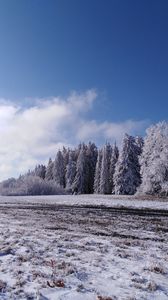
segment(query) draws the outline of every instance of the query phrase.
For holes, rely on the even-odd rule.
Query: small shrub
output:
[[[6,282],[5,282],[1,280],[0,281],[0,292],[5,292],[6,286],[7,286]]]
[[[158,287],[157,288],[157,284],[153,281],[150,281],[147,287],[148,290],[152,292],[156,291]]]

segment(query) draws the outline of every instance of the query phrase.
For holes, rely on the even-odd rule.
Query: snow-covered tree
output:
[[[0,191],[1,195],[17,195],[21,196],[32,195],[47,195],[64,194],[64,190],[56,185],[53,181],[47,181],[35,175],[26,174],[24,175],[18,177],[20,178],[16,179],[12,179],[2,182],[0,186]]]
[[[85,179],[86,185],[85,187],[87,195],[88,194],[93,193],[94,189],[94,180],[95,172],[97,157],[97,148],[95,144],[90,142],[89,143],[86,147],[86,166],[85,166],[87,170],[86,174],[88,175]]]
[[[66,174],[66,168],[68,164],[69,158],[70,149],[65,147],[64,146],[61,152],[63,157],[64,163],[64,174]],[[65,184],[66,186],[66,183]]]
[[[69,190],[72,188],[72,185],[74,181],[76,173],[76,163],[74,155],[74,153],[75,152],[71,151],[69,153],[68,165],[67,163],[66,170],[65,180],[66,182],[66,189]]]
[[[94,182],[94,193],[99,194],[100,192],[100,178],[101,172],[102,156],[102,151],[103,150],[99,149],[98,154],[96,165],[95,173]]]
[[[65,169],[67,165],[69,160],[69,155],[70,149],[65,147],[64,146],[62,150],[62,154],[64,161]]]
[[[46,169],[45,178],[47,181],[53,180],[53,168],[54,164],[51,158],[49,158],[49,161]]]
[[[86,146],[83,144],[82,143],[77,161],[76,170],[76,175],[73,183],[72,188],[73,193],[82,194],[86,193],[86,178],[88,175],[88,171],[86,165]]]
[[[34,171],[34,175],[39,177],[43,179],[45,178],[46,171],[46,167],[44,165],[40,164],[36,166]]]
[[[114,188],[115,188],[114,181],[114,176],[117,160],[118,162],[119,152],[117,145],[116,147],[116,142],[112,148],[112,151],[110,163],[110,168],[109,175],[110,179],[109,177],[110,183],[110,191],[113,195],[115,191]]]
[[[140,157],[142,153],[144,144],[144,139],[142,137],[138,136],[136,136],[135,139],[135,154],[138,159],[138,161],[136,163],[138,178],[137,185],[137,189],[138,189],[142,181],[141,178],[141,170],[140,161]]]
[[[140,159],[141,169],[142,183],[139,189],[139,192],[144,193],[151,194],[155,194],[168,195],[168,122],[161,122],[147,129],[147,135],[145,139],[144,144],[143,151]]]
[[[140,172],[139,159],[138,154],[139,156],[139,151],[138,153],[139,148],[134,137],[130,136],[127,134],[125,134],[122,145],[122,149],[121,149],[118,161],[116,165],[116,168],[114,176],[114,181],[115,189],[114,187],[115,194],[134,194],[136,191],[141,182]]]
[[[100,175],[100,193],[103,194],[110,194],[111,190],[110,185],[110,165],[112,149],[110,144],[109,143],[105,143],[107,144],[103,147],[102,154],[101,172]]]
[[[53,170],[53,179],[55,183],[59,186],[63,188],[65,187],[65,172],[64,159],[61,151],[59,150],[57,153],[54,163]]]
[[[89,142],[89,144],[88,145],[84,144],[80,144],[77,151],[79,152],[76,167],[76,174],[75,179],[72,186],[74,193],[84,193],[86,194],[93,193],[94,176],[97,157],[97,148],[94,143]]]
[[[143,148],[144,144],[144,139],[142,137],[138,136],[135,137],[135,142],[138,148],[137,147],[137,151],[140,153],[137,155],[141,155],[142,153]]]

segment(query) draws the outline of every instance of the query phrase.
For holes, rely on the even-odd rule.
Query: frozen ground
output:
[[[151,196],[144,196],[140,198],[139,196],[133,196],[101,195],[97,195],[94,194],[90,195],[66,195],[44,196],[28,196],[30,197],[24,196],[20,197],[14,196],[0,196],[0,204],[11,205],[17,206],[19,204],[23,204],[31,206],[32,205],[55,205],[60,205],[81,206],[85,205],[94,206],[102,206],[111,207],[118,208],[116,207],[142,208],[161,209],[168,210],[168,198],[164,199],[151,198]]]
[[[21,197],[0,197],[0,299],[10,300],[8,299],[71,300],[121,300],[152,299],[164,300],[168,299],[168,202],[164,201],[136,200],[132,197],[125,197],[97,196],[86,196]]]

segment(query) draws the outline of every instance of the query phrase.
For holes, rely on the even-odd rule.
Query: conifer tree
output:
[[[86,176],[85,181],[86,187],[85,185],[86,193],[88,194],[93,193],[94,189],[94,180],[95,172],[97,157],[97,148],[95,144],[90,142],[88,143],[90,144],[86,145],[86,166],[85,164],[86,172],[87,176]]]
[[[103,194],[110,194],[111,189],[110,186],[110,165],[111,155],[112,149],[110,144],[109,143],[105,143],[107,144],[103,147],[102,154],[101,172],[100,175],[100,193]]]
[[[100,178],[101,172],[102,156],[102,151],[101,148],[98,152],[98,154],[96,166],[95,172],[94,183],[94,193],[99,194],[100,192]]]
[[[142,193],[153,194],[168,195],[168,122],[161,122],[147,129],[147,135],[144,142],[143,152],[140,158],[141,169],[142,183],[139,190]]]
[[[74,158],[74,153],[75,152],[71,151],[69,153],[68,165],[67,163],[66,170],[65,180],[66,182],[66,189],[69,190],[72,188],[72,185],[74,181],[76,173],[76,162]]]
[[[117,164],[116,163],[116,168],[114,176],[115,194],[123,194],[130,195],[135,193],[137,189],[137,188],[140,184],[141,180],[140,174],[139,161],[137,149],[137,145],[134,137],[130,136],[127,134],[125,134],[122,145],[122,147]]]
[[[56,183],[59,186],[63,188],[65,187],[65,176],[64,159],[61,151],[59,150],[57,153],[54,163],[53,170],[53,179]]]
[[[45,166],[41,164],[40,166],[40,164],[36,166],[34,171],[34,175],[39,177],[43,179],[45,178],[46,171],[46,167]]]
[[[110,163],[110,170],[109,174],[110,180],[110,193],[114,194],[115,192],[114,187],[115,189],[114,181],[114,177],[116,165],[117,161],[118,161],[119,153],[118,147],[116,146],[116,142],[112,148],[112,151]]]
[[[72,188],[73,193],[78,194],[82,194],[86,193],[86,178],[88,175],[88,171],[86,167],[86,147],[83,143],[80,148],[79,156],[78,156],[76,168],[76,175],[73,183]]]
[[[51,158],[49,158],[49,160],[46,170],[45,178],[48,182],[49,181],[53,180],[53,168],[54,164]]]

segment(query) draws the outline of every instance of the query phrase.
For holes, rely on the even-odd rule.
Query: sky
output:
[[[167,120],[168,100],[168,0],[143,0],[139,1],[131,0],[11,0],[0,0],[0,155],[0,180],[26,172],[28,168],[32,168],[38,163],[46,162],[50,156],[54,158],[56,152],[62,145],[73,146],[82,141],[93,141],[100,145],[106,141],[121,142],[124,133],[145,135],[145,130],[149,125],[162,120]]]

